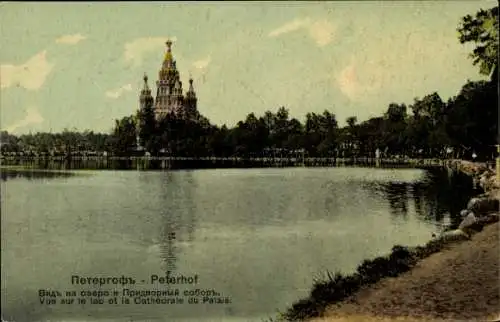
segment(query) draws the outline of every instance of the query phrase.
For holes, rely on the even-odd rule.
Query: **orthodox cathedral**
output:
[[[184,96],[179,73],[176,67],[176,62],[173,57],[171,48],[173,43],[169,39],[166,43],[167,48],[156,84],[156,98],[153,98],[151,90],[148,84],[148,78],[146,74],[144,76],[144,84],[139,96],[140,108],[142,109],[149,105],[153,106],[155,117],[158,120],[164,117],[168,114],[173,114],[180,118],[193,118],[197,113],[197,101],[196,94],[193,87],[193,81],[191,77],[189,80],[189,88]]]

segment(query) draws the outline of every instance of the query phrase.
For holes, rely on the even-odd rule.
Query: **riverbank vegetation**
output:
[[[276,112],[268,111],[261,115],[249,114],[232,128],[211,124],[206,117],[199,115],[192,119],[181,119],[169,116],[157,122],[154,117],[152,106],[116,121],[111,133],[82,132],[66,130],[61,133],[39,133],[16,136],[5,132],[0,133],[1,151],[5,154],[87,154],[107,152],[116,155],[133,155],[148,152],[152,155],[167,155],[191,157],[215,156],[220,157],[257,157],[275,155],[283,157],[299,153],[312,157],[373,157],[377,149],[385,156],[405,155],[411,157],[448,157],[469,159],[474,152],[480,159],[490,159],[494,156],[498,129],[497,92],[498,74],[498,7],[487,10],[482,10],[475,15],[464,17],[458,29],[460,43],[474,42],[477,46],[471,54],[474,64],[478,65],[480,74],[488,75],[488,80],[468,81],[455,96],[444,101],[436,91],[408,103],[390,103],[383,115],[359,122],[355,116],[346,119],[347,126],[339,127],[336,115],[327,110],[320,114],[308,113],[302,122],[290,115],[287,107],[280,107]]]
[[[286,312],[280,314],[280,318],[289,321],[300,321],[309,318],[321,316],[327,306],[341,301],[347,298],[364,286],[368,286],[377,282],[384,277],[395,277],[402,273],[411,269],[419,259],[423,258],[441,250],[445,243],[435,240],[431,240],[426,246],[413,250],[398,245],[394,246],[390,254],[384,257],[378,257],[372,260],[365,260],[358,266],[355,273],[348,275],[344,275],[339,272],[332,274],[328,272],[325,280],[317,280],[314,284],[310,296],[306,299],[301,300],[292,305]]]

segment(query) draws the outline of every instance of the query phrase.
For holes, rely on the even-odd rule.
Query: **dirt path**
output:
[[[434,254],[420,262],[415,268],[399,277],[385,279],[366,289],[360,291],[356,295],[344,302],[328,308],[324,317],[313,320],[317,322],[322,321],[438,321],[451,320],[482,321],[500,319],[500,280],[499,263],[500,257],[499,232],[500,226],[498,222],[484,228],[483,231],[473,236],[472,240],[451,246],[450,249]]]

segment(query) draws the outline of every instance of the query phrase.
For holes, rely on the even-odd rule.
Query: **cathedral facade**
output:
[[[140,108],[142,109],[149,105],[153,107],[156,119],[159,120],[168,114],[172,114],[179,118],[193,118],[197,113],[197,98],[193,86],[193,81],[191,77],[189,80],[189,87],[184,96],[182,84],[180,80],[180,75],[176,65],[172,52],[172,43],[169,39],[166,43],[167,48],[162,65],[159,71],[158,78],[156,82],[156,97],[153,98],[151,89],[149,88],[147,75],[144,75],[144,84],[139,96]]]

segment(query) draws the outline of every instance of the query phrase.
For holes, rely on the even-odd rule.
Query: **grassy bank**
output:
[[[495,179],[495,175],[486,165],[457,160],[447,165],[452,169],[470,175],[484,189],[485,193],[481,199],[473,198],[465,211],[474,213],[480,217],[475,223],[466,227],[446,233],[428,242],[423,246],[412,247],[394,246],[390,254],[386,256],[364,261],[359,265],[354,274],[344,275],[338,272],[334,274],[327,272],[327,277],[323,280],[315,281],[309,296],[295,303],[287,310],[271,321],[302,321],[323,315],[327,306],[341,302],[362,289],[374,284],[387,277],[396,277],[412,269],[417,263],[433,254],[441,251],[451,244],[470,239],[471,235],[478,231],[482,230],[485,225],[498,221],[498,214],[490,214],[494,211],[498,212],[498,183]]]

